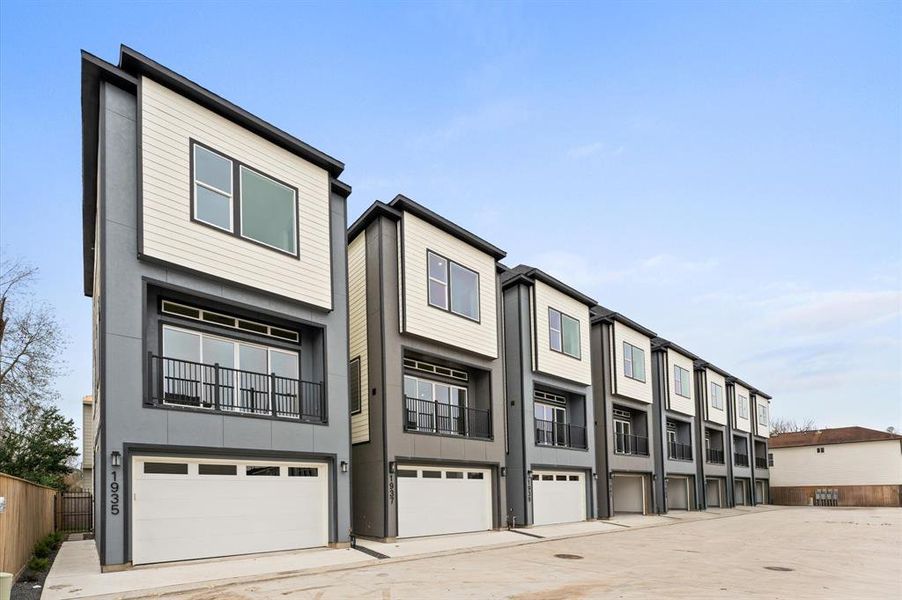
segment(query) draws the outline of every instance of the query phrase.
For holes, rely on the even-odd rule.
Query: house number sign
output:
[[[120,510],[119,504],[120,500],[119,494],[120,486],[119,482],[117,480],[117,473],[114,469],[112,472],[112,480],[110,484],[110,511],[112,515],[118,515]]]

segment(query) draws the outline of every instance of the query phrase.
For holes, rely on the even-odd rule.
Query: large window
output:
[[[623,343],[624,371],[625,376],[642,382],[646,381],[644,356],[645,356],[644,350],[625,341]]]
[[[768,420],[767,407],[762,404],[757,405],[758,421],[758,426],[768,428]]]
[[[739,417],[743,419],[748,419],[749,415],[748,398],[742,395],[738,395],[737,400]]]
[[[677,365],[674,365],[674,389],[676,394],[686,398],[690,398],[690,386],[691,384],[689,371]]]
[[[580,328],[578,320],[553,308],[549,308],[549,340],[551,350],[565,354],[578,359],[581,357],[580,346]]]
[[[198,221],[282,252],[297,256],[297,190],[209,148],[194,142],[192,146],[193,196],[193,218]]]
[[[536,443],[544,445],[567,445],[567,439],[565,435],[560,435],[563,429],[562,426],[567,423],[566,409],[561,406],[557,406],[536,402],[534,405],[534,414],[536,421]]]
[[[711,394],[710,403],[714,409],[723,410],[723,390],[722,386],[716,383],[711,382],[710,387],[710,396]]]
[[[443,433],[463,433],[464,414],[467,404],[467,388],[413,376],[404,375],[404,391],[406,399],[408,417],[408,429],[436,431]]]
[[[479,277],[478,273],[453,261],[447,259],[431,251],[427,251],[428,283],[428,301],[431,306],[442,309],[475,321],[479,321]]]

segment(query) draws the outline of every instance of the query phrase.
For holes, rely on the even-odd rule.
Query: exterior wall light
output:
[[[121,453],[118,451],[111,451],[111,463],[112,467],[121,467]]]
[[[340,469],[342,473],[344,473],[348,472],[348,462],[344,460],[340,462]]]
[[[389,464],[389,473],[394,474],[396,469],[396,462],[394,461],[390,461]]]
[[[506,477],[506,467],[501,467],[500,470],[500,476],[502,477]]]

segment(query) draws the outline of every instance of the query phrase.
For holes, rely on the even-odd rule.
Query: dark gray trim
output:
[[[653,331],[630,319],[622,314],[606,308],[600,305],[594,305],[591,311],[591,318],[592,322],[612,322],[616,321],[633,329],[652,339],[656,338],[657,334]]]
[[[353,240],[362,232],[379,216],[384,216],[395,221],[401,221],[402,215],[400,212],[379,201],[376,201],[366,209],[355,221],[348,229],[348,238]]]
[[[330,179],[330,192],[335,194],[345,199],[349,197],[352,192],[352,187],[348,184],[336,178],[332,177]],[[345,214],[345,223],[347,223],[347,218]]]
[[[389,516],[390,506],[389,489],[392,484],[393,475],[389,469],[388,437],[386,383],[386,376],[385,359],[386,355],[385,310],[384,243],[383,221],[380,219],[377,226],[378,244],[379,302],[379,320],[380,324],[379,337],[381,348],[380,368],[381,382],[381,390],[382,442],[383,458],[382,462],[383,476],[383,491],[382,495],[383,505],[383,537],[389,537]],[[399,283],[403,286],[403,280],[399,272]]]
[[[106,194],[97,187],[98,183],[106,180],[105,144],[101,143],[100,133],[106,131],[105,107],[105,96],[100,89],[101,83],[96,81],[95,90],[98,99],[97,122],[92,125],[97,128],[94,134],[94,155],[97,159],[94,176],[94,191],[97,203],[92,209],[92,220],[91,231],[93,237],[96,215],[100,215],[100,248],[93,249],[95,240],[91,239],[91,281],[89,287],[92,298],[97,294],[95,301],[99,302],[98,315],[99,354],[98,358],[99,380],[100,398],[95,398],[95,403],[100,402],[101,417],[99,425],[101,430],[100,445],[100,464],[94,466],[101,468],[101,490],[94,490],[98,502],[101,525],[101,533],[98,548],[101,566],[108,564],[106,551],[108,534],[107,513],[108,472],[111,467],[107,462],[108,450],[108,413],[106,365],[107,332],[105,295],[107,281],[105,252],[101,251],[106,245],[107,228],[106,223]],[[100,290],[93,290],[93,256],[95,250],[100,252],[98,264],[100,284]]]
[[[670,341],[660,337],[655,337],[651,340],[652,348],[653,350],[660,349],[671,349],[689,359],[693,361],[698,360],[699,357],[687,350]]]
[[[539,281],[560,292],[585,304],[591,308],[597,304],[595,300],[558,280],[540,269],[524,264],[520,264],[515,267],[505,271],[501,276],[501,282],[502,288],[506,288],[513,284],[522,282],[530,285],[535,281]]]

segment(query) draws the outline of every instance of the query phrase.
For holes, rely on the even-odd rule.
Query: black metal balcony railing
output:
[[[586,428],[581,426],[539,419],[535,419],[536,435],[536,443],[540,445],[582,449],[587,449],[587,443]]]
[[[491,414],[489,410],[465,407],[434,401],[410,397],[406,397],[406,409],[405,430],[410,431],[426,432],[474,438],[488,439],[492,438]]]
[[[616,454],[648,456],[648,438],[644,436],[632,435],[633,434],[614,433],[614,448]]]
[[[322,392],[322,384],[268,374],[239,370],[225,367],[159,356],[148,353],[149,383],[149,397],[151,404],[203,409],[211,411],[260,415],[311,422],[325,422],[327,413]]]
[[[724,451],[711,448],[706,448],[706,462],[710,463],[719,464],[724,464]]]
[[[768,467],[767,459],[763,457],[755,457],[755,464],[756,468],[763,469],[767,469]]]
[[[742,453],[734,453],[734,464],[738,466],[749,467],[749,459],[748,454]]]
[[[692,446],[689,444],[674,442],[668,442],[668,458],[672,460],[680,460],[689,461],[693,460]]]

